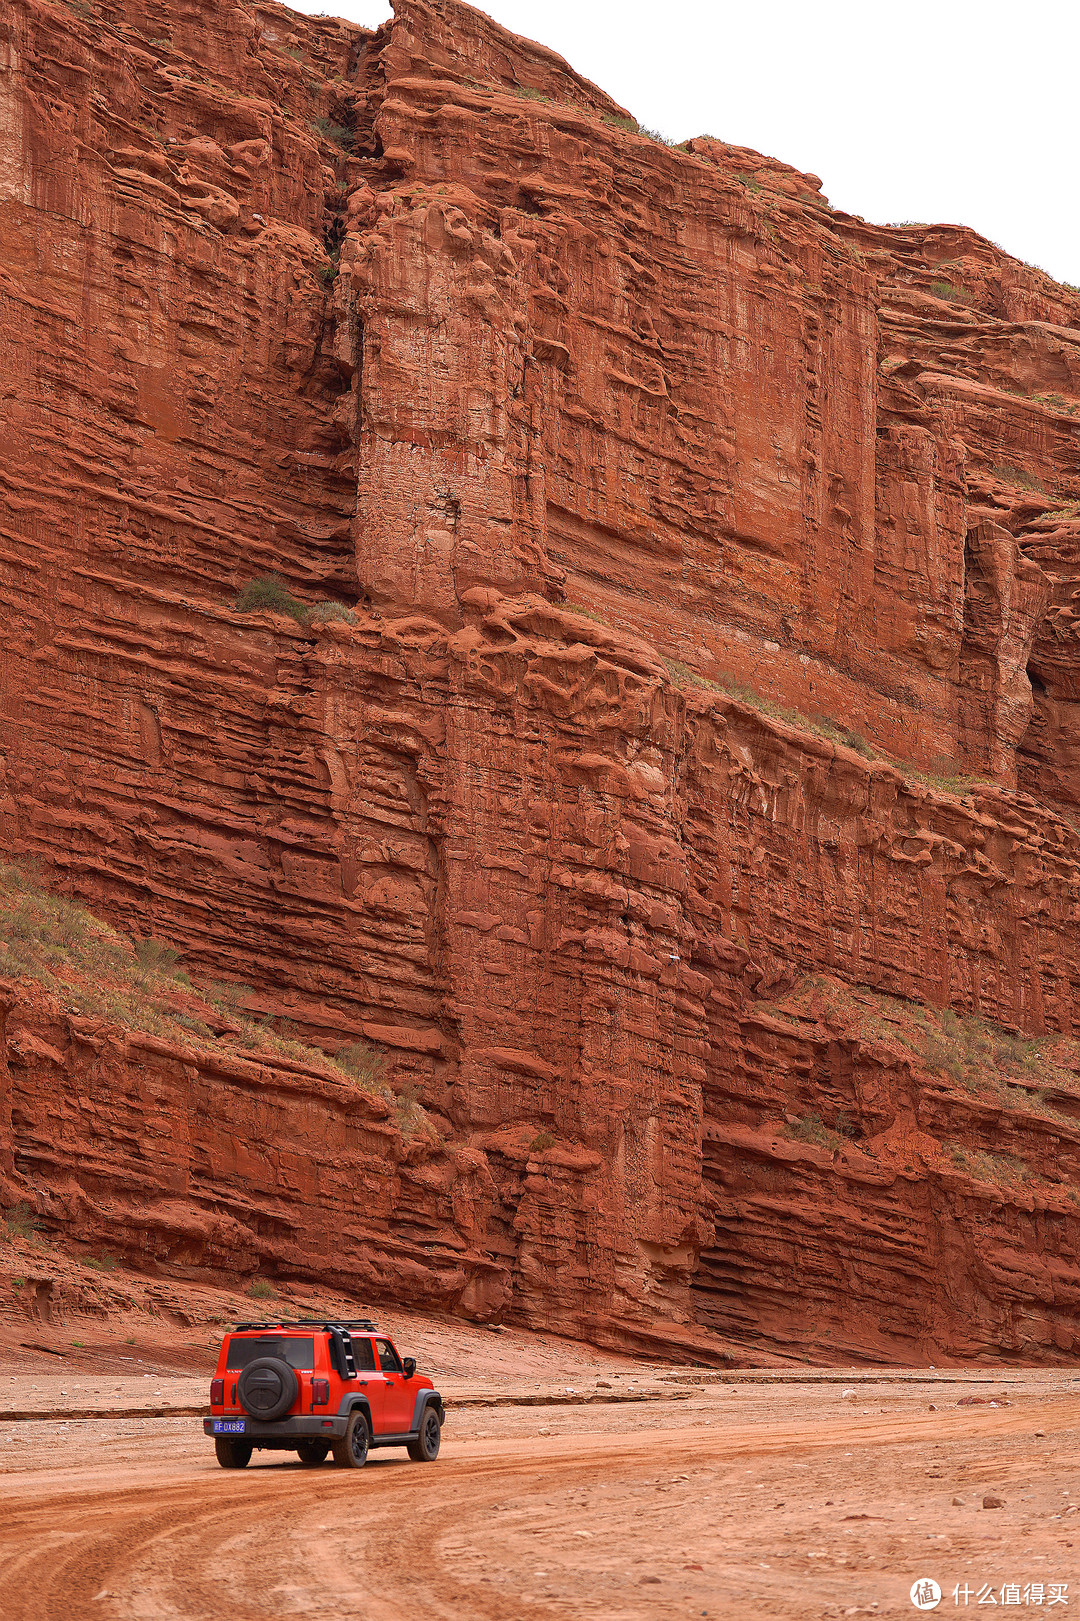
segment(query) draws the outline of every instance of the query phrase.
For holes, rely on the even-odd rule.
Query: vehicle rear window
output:
[[[260,1335],[256,1337],[244,1338],[234,1337],[230,1340],[226,1365],[229,1370],[241,1369],[256,1358],[268,1356],[276,1357],[286,1362],[292,1368],[300,1370],[312,1370],[314,1365],[314,1338],[277,1335]]]

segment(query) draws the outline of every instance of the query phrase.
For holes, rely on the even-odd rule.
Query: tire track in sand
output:
[[[434,1468],[377,1458],[359,1473],[272,1463],[237,1474],[219,1473],[211,1455],[172,1469],[155,1464],[133,1466],[122,1483],[79,1490],[76,1470],[63,1470],[3,1490],[4,1520],[0,1535],[0,1588],[8,1621],[265,1621],[268,1615],[304,1614],[305,1621],[334,1621],[350,1613],[381,1621],[416,1612],[437,1621],[535,1621],[567,1612],[564,1605],[529,1599],[525,1574],[512,1596],[463,1578],[444,1543],[465,1541],[509,1571],[515,1559],[492,1511],[496,1500],[607,1481],[631,1481],[641,1471],[705,1465],[942,1442],[1031,1435],[1037,1427],[1059,1431],[1080,1421],[1080,1401],[1069,1397],[1012,1408],[798,1424],[782,1423],[580,1436],[449,1445]],[[635,1598],[635,1614],[659,1614],[665,1600],[647,1590]]]

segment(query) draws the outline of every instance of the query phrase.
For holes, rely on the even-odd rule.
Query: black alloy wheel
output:
[[[439,1453],[441,1442],[441,1425],[437,1410],[433,1405],[429,1405],[425,1410],[421,1423],[419,1437],[408,1444],[408,1454],[413,1461],[428,1462],[435,1461]]]
[[[333,1446],[335,1463],[342,1466],[355,1469],[363,1467],[367,1460],[370,1441],[370,1432],[367,1419],[362,1410],[356,1410],[351,1415],[345,1437]]]

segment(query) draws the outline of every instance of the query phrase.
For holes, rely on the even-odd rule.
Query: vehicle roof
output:
[[[266,1321],[255,1323],[238,1323],[231,1329],[227,1330],[225,1334],[248,1333],[262,1333],[286,1329],[306,1329],[318,1331],[329,1331],[338,1330],[370,1332],[380,1332],[376,1323],[369,1319],[348,1320],[344,1319],[320,1319]]]

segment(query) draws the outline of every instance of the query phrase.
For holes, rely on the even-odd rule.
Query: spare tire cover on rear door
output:
[[[276,1357],[267,1356],[254,1359],[242,1370],[237,1381],[237,1395],[241,1406],[255,1420],[272,1421],[284,1416],[297,1398],[299,1387],[295,1372],[285,1361]]]

